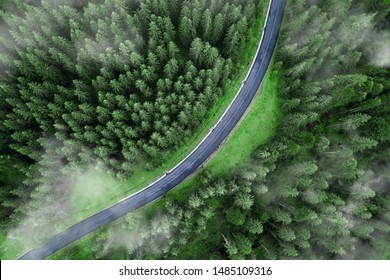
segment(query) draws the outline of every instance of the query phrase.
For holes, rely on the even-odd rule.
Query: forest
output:
[[[389,57],[378,60],[376,55],[387,47],[390,12],[390,6],[383,1],[319,1],[314,3],[298,0],[289,1],[272,71],[273,75],[280,73],[278,93],[283,114],[276,133],[267,144],[259,146],[246,168],[233,170],[224,177],[215,176],[206,168],[198,174],[188,197],[183,199],[169,194],[162,199],[159,207],[131,214],[60,253],[57,258],[151,259],[390,259],[390,176],[389,169],[390,147],[390,121],[389,117],[390,79]]]
[[[146,169],[153,170],[174,150],[186,144],[186,139],[195,132],[204,119],[208,110],[225,91],[224,87],[236,74],[235,68],[241,63],[238,58],[245,46],[248,31],[256,22],[263,5],[254,0],[208,1],[158,0],[149,1],[127,0],[102,0],[96,1],[74,0],[11,1],[3,0],[0,4],[0,117],[0,171],[1,189],[0,193],[2,228],[17,225],[18,221],[40,206],[28,204],[32,197],[43,196],[46,202],[66,195],[65,191],[56,192],[46,185],[68,185],[56,170],[58,166],[69,176],[97,161],[111,172],[119,180],[131,176],[135,167],[146,162]]]
[[[67,259],[390,259],[390,56],[388,50],[390,22],[390,4],[385,0],[319,0],[313,1],[289,0],[270,74],[279,77],[277,89],[281,117],[273,137],[256,149],[245,168],[233,169],[223,176],[216,176],[206,167],[197,174],[189,191],[179,195],[169,193],[148,208],[131,213],[61,251],[54,258]],[[140,2],[135,0],[75,1],[66,0],[48,1],[43,0],[25,4],[20,1],[0,1],[1,15],[0,133],[1,215],[3,228],[11,227],[26,215],[29,197],[38,184],[58,184],[50,169],[53,161],[58,161],[71,170],[97,157],[120,178],[130,175],[141,158],[147,158],[151,170],[160,164],[162,159],[178,146],[185,145],[183,137],[194,133],[208,110],[224,93],[224,85],[233,77],[248,38],[248,31],[262,12],[258,1],[230,0],[221,1],[149,0]],[[42,153],[46,148],[55,146],[52,153]]]

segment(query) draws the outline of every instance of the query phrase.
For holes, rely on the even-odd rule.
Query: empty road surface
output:
[[[20,259],[44,259],[52,254],[100,227],[117,219],[138,208],[142,207],[158,198],[179,184],[198,169],[218,148],[223,142],[241,119],[257,92],[265,75],[274,51],[283,17],[285,5],[287,0],[273,0],[270,6],[267,20],[262,42],[251,69],[240,91],[223,116],[197,148],[184,160],[168,173],[152,184],[140,191],[122,200],[118,203],[87,218],[56,235],[40,248],[33,249],[22,256]]]

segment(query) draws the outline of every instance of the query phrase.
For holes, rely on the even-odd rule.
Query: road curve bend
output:
[[[257,92],[265,75],[274,51],[279,33],[287,0],[271,0],[262,39],[259,45],[258,51],[246,78],[243,82],[240,90],[230,105],[221,118],[199,145],[181,162],[165,175],[145,188],[134,194],[121,200],[116,204],[99,212],[68,228],[62,232],[56,235],[41,247],[33,249],[28,252],[19,258],[23,260],[32,259],[44,259],[52,254],[100,227],[117,219],[136,209],[140,208],[153,201],[172,189],[183,181],[194,172],[215,152],[228,136],[240,120],[244,114]]]

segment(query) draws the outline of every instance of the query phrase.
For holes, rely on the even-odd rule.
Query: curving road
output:
[[[179,184],[198,169],[218,148],[224,141],[240,120],[256,94],[264,77],[273,54],[283,17],[285,5],[287,0],[273,0],[270,5],[266,24],[266,28],[263,33],[263,37],[256,56],[246,78],[243,82],[241,89],[216,125],[211,129],[209,133],[192,153],[165,175],[155,182],[138,192],[122,200],[116,204],[91,216],[56,235],[40,248],[33,249],[18,259],[44,259],[52,254],[100,227],[115,220],[136,209],[142,207],[158,198]]]

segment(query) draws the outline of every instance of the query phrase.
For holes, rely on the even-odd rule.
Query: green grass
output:
[[[215,156],[209,160],[205,167],[211,170],[214,176],[228,176],[233,169],[246,166],[246,164],[250,159],[252,152],[260,145],[265,143],[273,136],[276,131],[277,123],[281,116],[279,108],[279,100],[277,94],[277,87],[280,76],[280,72],[275,71],[273,72],[268,72],[264,79],[259,93],[248,110],[247,114],[225,144]],[[63,259],[72,255],[72,259],[93,258],[93,253],[89,249],[91,237],[93,235],[88,235],[66,248],[59,251],[52,256],[51,259]],[[198,186],[199,172],[187,180],[165,195],[185,203],[188,197]],[[152,217],[154,213],[163,208],[164,200],[159,199],[138,210],[143,212],[146,217]],[[71,252],[80,252],[76,254]],[[94,233],[99,234],[99,232]]]
[[[164,155],[163,164],[158,168],[151,171],[146,168],[147,163],[146,161],[139,163],[132,176],[128,179],[122,182],[110,184],[110,188],[103,187],[108,184],[96,184],[96,180],[100,182],[100,178],[108,177],[102,182],[112,182],[112,178],[102,170],[96,170],[91,173],[84,182],[79,179],[73,188],[72,203],[75,209],[72,221],[66,221],[66,226],[81,220],[99,211],[116,203],[121,199],[143,188],[164,174],[166,170],[169,170],[189,154],[198,144],[208,132],[209,128],[215,124],[227,108],[231,102],[241,86],[241,82],[245,78],[256,53],[261,36],[269,0],[259,0],[263,3],[264,11],[260,18],[257,26],[251,30],[251,34],[248,39],[247,46],[241,57],[242,62],[238,67],[238,73],[235,79],[225,86],[224,95],[212,106],[205,120],[199,127],[196,133],[183,142],[187,143],[168,155]],[[241,136],[236,136],[227,142],[228,147],[234,147],[233,141],[239,141],[244,144],[243,139],[252,135],[248,140],[251,141],[256,138],[251,133],[252,129],[267,124],[267,128],[263,127],[264,140],[271,132],[271,125],[266,121],[272,114],[270,110],[275,107],[263,105],[261,106],[255,105],[253,109],[256,113],[262,115],[265,111],[267,116],[259,122],[253,114],[248,114],[249,122],[254,121],[258,124],[243,123],[244,127],[244,133],[237,131]],[[225,163],[220,167],[220,171],[226,170],[243,160],[250,155],[251,151],[255,148],[256,144],[251,144],[252,148],[248,146],[232,159],[230,165]],[[85,240],[88,236],[75,243],[72,247],[76,246],[86,254],[84,255],[89,255],[90,251],[82,248],[89,245]],[[276,102],[268,94],[264,94],[257,99],[255,104],[268,103]],[[144,210],[150,213],[161,206],[161,199],[148,205]],[[216,156],[210,163],[216,162],[216,165],[223,160],[220,156]],[[13,257],[7,253],[7,258],[16,258],[22,253],[16,250]],[[226,148],[222,148],[220,152],[226,156],[227,152]],[[61,256],[64,249],[53,256]],[[83,256],[74,255],[75,258],[82,258]],[[185,184],[191,183],[193,180],[188,180]],[[95,174],[97,178],[89,178]],[[105,185],[101,187],[96,187],[99,185]],[[90,197],[89,192],[94,195]],[[234,151],[239,151],[236,147]],[[245,164],[244,160],[241,164]]]
[[[94,200],[91,199],[86,202],[84,192],[80,192],[75,187],[75,194],[73,200],[77,213],[75,221],[80,220],[116,203],[121,199],[140,190],[160,177],[168,170],[172,168],[189,154],[205,136],[208,132],[210,127],[214,125],[222,115],[229,105],[240,88],[242,80],[245,78],[256,53],[261,36],[269,0],[259,0],[263,3],[264,11],[260,18],[257,26],[251,30],[246,49],[242,55],[242,62],[238,69],[238,73],[235,79],[225,86],[224,94],[211,108],[205,120],[199,127],[196,133],[184,141],[186,144],[171,153],[167,155],[163,155],[164,159],[161,166],[151,171],[146,168],[147,162],[140,162],[134,171],[133,175],[118,186],[111,189],[106,189],[104,193],[100,194],[105,196]]]
[[[212,158],[205,164],[205,168],[211,171],[213,175],[222,177],[230,174],[232,170],[247,166],[252,154],[257,147],[265,143],[275,134],[278,121],[281,117],[281,113],[279,109],[279,101],[277,93],[278,82],[280,77],[280,72],[276,71],[272,72],[267,72],[260,89],[259,93],[248,110],[247,115],[242,120],[228,140]],[[199,174],[197,174],[181,184],[168,194],[177,200],[182,201],[197,187],[198,183]],[[272,61],[270,66],[272,68]]]
[[[0,259],[3,260],[10,260],[15,259],[21,255],[26,249],[25,247],[24,249],[24,244],[21,244],[14,239],[7,238],[6,233],[5,231],[1,230],[0,233]]]
[[[251,155],[256,148],[261,144],[266,143],[269,138],[275,133],[277,123],[279,119],[280,115],[277,92],[279,74],[276,72],[266,75],[261,92],[257,97],[246,116],[233,134],[222,148],[218,152],[214,159],[210,161],[207,167],[216,175],[223,175],[233,168],[243,167],[247,166]]]

